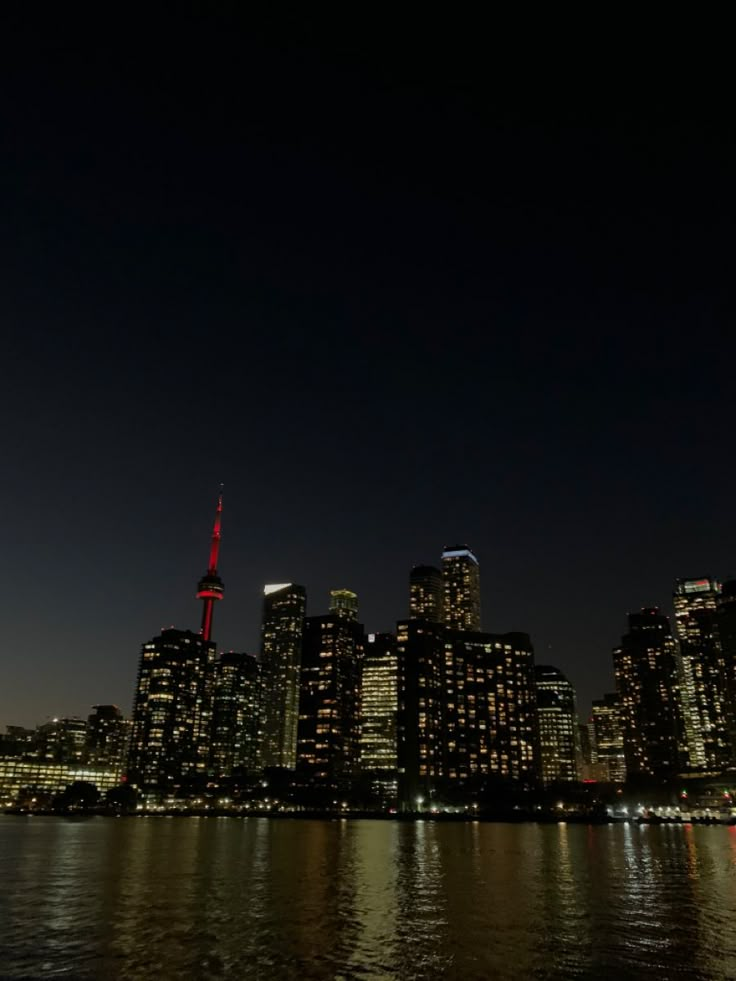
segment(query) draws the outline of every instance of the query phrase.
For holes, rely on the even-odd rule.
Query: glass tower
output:
[[[467,546],[463,545],[447,546],[442,554],[443,610],[444,623],[452,629],[478,632],[481,628],[480,588],[479,566],[477,558]]]
[[[278,767],[292,769],[296,766],[297,732],[299,705],[299,684],[306,601],[305,587],[291,583],[264,586],[261,652],[262,689],[261,694],[261,723],[262,729],[260,763],[262,767]]]

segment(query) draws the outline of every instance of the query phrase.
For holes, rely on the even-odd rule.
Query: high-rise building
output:
[[[419,565],[412,568],[410,575],[410,610],[409,615],[411,619],[419,619],[439,623],[443,622],[443,583],[441,571],[433,566]]]
[[[60,763],[81,763],[86,762],[88,729],[86,720],[76,717],[68,718],[55,718],[39,726],[36,735],[37,753],[39,758]]]
[[[624,732],[622,721],[620,699],[618,693],[606,693],[602,699],[592,701],[591,722],[594,735],[594,747],[593,760],[601,769],[600,778],[610,782],[623,783],[626,779],[626,760],[624,746]]]
[[[442,750],[444,775],[459,787],[469,782],[478,785],[493,783],[523,788],[531,787],[537,781],[537,729],[533,647],[528,635],[521,633],[495,634],[447,630],[444,637]]]
[[[446,546],[442,554],[443,601],[443,616],[445,625],[452,629],[479,632],[481,627],[480,581],[478,560],[469,548],[464,545]]]
[[[358,617],[358,601],[357,594],[350,590],[344,589],[335,589],[330,591],[330,611],[338,616],[357,621]]]
[[[629,630],[613,653],[617,693],[619,698],[628,779],[639,777],[666,777],[677,773],[682,763],[682,739],[677,656],[677,645],[671,633],[669,619],[656,608],[647,608],[628,616]]]
[[[86,746],[87,752],[87,760],[90,765],[109,766],[119,769],[123,768],[127,755],[131,724],[123,715],[122,711],[116,705],[94,705],[92,714],[88,717]]]
[[[389,633],[368,634],[364,655],[362,673],[361,725],[361,770],[371,776],[375,790],[394,798],[397,792],[397,745],[398,671],[396,637]]]
[[[224,652],[217,663],[214,692],[211,743],[211,767],[216,777],[228,777],[238,774],[252,773],[257,769],[260,731],[260,664],[255,656],[247,653]]]
[[[143,645],[136,688],[131,739],[128,761],[128,778],[130,783],[143,792],[158,795],[170,795],[189,779],[206,774],[210,754],[209,749],[216,647],[199,634],[170,628]]]
[[[705,577],[697,579],[678,579],[675,584],[673,599],[676,631],[680,646],[680,661],[683,712],[691,767],[711,771],[719,771],[730,765],[732,760],[731,736],[728,723],[726,670],[719,641],[716,613],[722,585],[715,579]]]
[[[361,677],[364,646],[364,628],[354,617],[358,606],[351,601],[347,609],[332,593],[332,610],[326,615],[306,618],[304,625],[297,748],[297,764],[303,780],[314,788],[337,791],[350,789],[351,781],[358,775],[360,767]]]
[[[440,624],[425,620],[411,619],[397,623],[397,690],[398,694],[397,741],[398,789],[402,809],[412,810],[431,799],[438,790],[443,773],[444,735],[443,731],[444,679],[444,650],[445,628]]]
[[[207,573],[200,581],[197,596],[203,600],[202,628],[199,634],[173,628],[167,629],[142,646],[135,696],[127,769],[129,782],[144,793],[158,796],[172,794],[183,784],[206,773],[209,760],[216,650],[211,634],[214,603],[222,598],[223,588],[217,569],[221,532],[222,496],[220,492],[216,511]]]
[[[289,582],[264,586],[261,644],[261,733],[260,766],[294,769],[297,761],[297,731],[298,725],[300,672],[306,603],[306,591],[303,587]]]
[[[717,627],[725,679],[726,701],[726,710],[732,750],[732,759],[736,761],[736,580],[729,580],[723,583],[721,594],[718,598],[717,617]]]
[[[546,665],[537,665],[535,671],[539,733],[541,780],[546,785],[562,782],[573,782],[578,780],[577,758],[578,754],[575,694],[572,684],[558,668]]]

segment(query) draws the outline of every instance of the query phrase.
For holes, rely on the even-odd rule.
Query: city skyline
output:
[[[191,633],[192,637],[202,635],[212,622],[211,608],[214,599],[202,594],[202,583],[210,581],[212,575],[218,586],[216,599],[223,599],[223,583],[217,574],[217,565],[222,536],[221,531],[223,508],[223,490],[221,484],[217,501],[214,529],[210,544],[210,555],[206,576],[199,582],[195,598],[204,601],[201,616],[201,625],[198,632],[191,627],[174,624],[163,624],[159,631],[174,630]],[[575,677],[569,678],[578,703],[578,717],[582,719],[588,717],[590,707],[614,687],[615,674],[612,659],[617,649],[615,642],[608,652],[609,657],[608,676],[605,683],[599,684],[595,676],[589,677],[587,685],[579,686]],[[467,562],[476,577],[475,589],[482,597],[484,576],[478,574],[479,566],[478,559],[467,545],[446,545],[438,551],[437,567],[441,567],[445,562],[446,572],[445,585],[440,588],[453,590],[454,567],[446,562]],[[313,617],[326,616],[337,594],[357,597],[356,602],[360,600],[359,596],[344,587],[330,588],[323,598],[322,613],[315,613],[310,604],[310,591],[290,582],[261,586],[261,602],[270,602],[272,598],[290,589],[301,591],[307,604],[307,615]],[[416,562],[408,572],[405,583],[405,606],[396,617],[392,625],[382,630],[375,630],[371,624],[366,626],[366,633],[379,634],[394,633],[403,620],[410,616],[415,597],[415,572],[426,578],[427,571],[438,572],[442,584],[442,575],[438,568]],[[61,717],[82,718],[89,707],[85,704],[77,711],[60,708],[42,718],[37,716],[31,720],[14,717],[0,720],[0,727],[7,725],[33,726],[49,719]],[[218,653],[247,653],[263,664],[263,623],[259,618],[258,630],[259,640],[254,647],[227,647],[218,642],[217,637],[211,637]],[[681,577],[674,577],[673,582],[675,593],[670,592],[670,607],[653,607],[659,614],[670,622],[670,628],[674,633],[677,614],[675,603],[680,582],[687,581]],[[107,697],[107,701],[123,706],[126,716],[130,714],[133,702],[133,694],[125,698],[116,699]],[[472,600],[462,593],[456,601],[463,610],[468,602],[468,610],[472,609]],[[634,608],[625,615],[629,620],[648,609],[642,606]],[[719,582],[724,580],[716,576],[692,581],[700,583]],[[536,664],[541,664],[545,661],[537,647]],[[555,662],[554,668],[565,673],[565,669]],[[536,638],[528,631],[533,644]],[[545,660],[551,663],[554,658],[550,657]],[[584,693],[591,692],[580,697],[581,688]],[[468,615],[477,616],[477,612]]]

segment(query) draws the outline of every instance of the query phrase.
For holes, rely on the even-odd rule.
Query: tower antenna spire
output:
[[[222,599],[224,594],[224,586],[218,574],[218,568],[219,551],[221,540],[221,530],[223,506],[223,492],[224,484],[220,484],[211,542],[209,561],[206,573],[198,584],[197,598],[203,601],[202,621],[200,633],[205,641],[209,641],[211,637],[213,613],[215,602]]]

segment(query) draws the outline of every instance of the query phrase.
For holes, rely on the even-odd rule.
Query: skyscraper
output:
[[[444,646],[445,630],[443,625],[425,620],[411,619],[397,623],[397,671],[398,675],[397,744],[398,788],[402,809],[414,810],[417,806],[429,801],[438,788],[444,772],[443,765],[444,736],[443,732],[444,680]]]
[[[466,545],[446,546],[442,554],[443,606],[444,623],[451,629],[473,631],[477,632],[481,630],[480,580],[478,560]]]
[[[397,791],[397,741],[398,673],[396,637],[389,633],[368,634],[364,655],[362,673],[361,723],[361,770],[371,775],[375,791],[381,791],[387,796],[395,796]]]
[[[412,568],[410,575],[410,610],[409,615],[411,619],[418,619],[440,623],[443,619],[443,583],[441,571],[433,566],[419,565]]]
[[[361,677],[364,646],[364,628],[354,617],[357,612],[357,596],[350,594],[356,602],[344,603],[346,590],[331,593],[332,608],[327,615],[307,618],[304,624],[298,730],[298,767],[304,780],[314,788],[332,791],[348,791],[360,768]]]
[[[731,740],[732,754],[732,759],[736,761],[736,580],[729,580],[723,583],[721,594],[718,598],[717,619],[717,626],[725,679],[727,717]]]
[[[303,586],[290,583],[283,583],[264,586],[261,644],[261,738],[260,763],[262,767],[276,767],[292,769],[296,766],[300,671],[306,602],[306,592]]]
[[[490,782],[521,788],[531,787],[537,780],[537,739],[536,694],[534,680],[534,651],[529,636],[522,633],[495,634],[446,630],[444,638],[442,750],[444,775],[459,788],[468,782],[479,787]]]
[[[211,750],[211,767],[216,777],[229,777],[234,774],[254,772],[257,768],[260,737],[260,665],[255,656],[247,653],[224,652],[217,663],[213,707]]]
[[[223,588],[217,571],[223,497],[219,494],[207,573],[200,581],[197,596],[204,604],[200,634],[170,628],[142,646],[134,703],[133,720],[128,757],[128,778],[132,785],[146,793],[159,796],[173,793],[184,783],[197,776],[205,776],[209,759],[216,646],[211,640],[211,633],[214,603],[222,598]]]
[[[172,794],[185,782],[206,773],[208,764],[216,647],[199,634],[170,628],[142,646],[133,715],[133,723],[128,761],[128,778],[131,784],[143,792],[159,796]]]
[[[705,577],[697,579],[678,579],[675,584],[673,599],[675,612],[675,624],[680,647],[683,708],[691,767],[718,772],[731,764],[732,756],[727,707],[727,677],[718,634],[716,609],[721,592],[721,584],[717,580]]]
[[[126,759],[130,734],[130,722],[124,718],[121,710],[116,705],[95,705],[87,723],[87,760],[90,765],[112,766],[122,770]]]
[[[656,608],[644,608],[640,613],[628,614],[629,630],[622,640],[621,646],[613,652],[616,687],[619,698],[628,778],[673,776],[683,764],[682,752],[683,746],[679,697],[677,646],[671,633],[669,619]]]
[[[606,693],[602,699],[592,701],[591,722],[594,735],[593,744],[594,760],[601,772],[600,779],[622,783],[626,781],[626,761],[624,747],[624,732],[622,723],[620,697],[615,693]]]
[[[574,688],[559,668],[539,664],[535,670],[541,773],[542,782],[546,785],[562,782],[573,782],[578,779],[577,760],[577,720]]]

